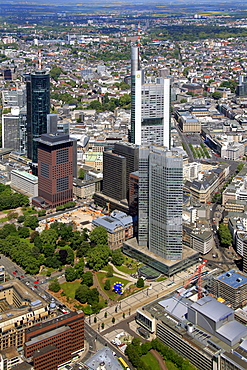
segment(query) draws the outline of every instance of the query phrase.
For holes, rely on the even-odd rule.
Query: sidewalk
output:
[[[188,279],[190,274],[183,272],[178,276],[174,276],[174,281],[173,278],[167,279],[161,282],[152,282],[149,287],[138,292],[117,302],[113,305],[109,307],[104,308],[97,314],[90,315],[89,317],[86,317],[86,322],[92,326],[95,330],[101,331],[105,330],[113,326],[112,319],[114,316],[115,320],[115,325],[121,322],[125,316],[126,318],[134,314],[136,310],[146,304],[151,302],[156,299],[160,298],[174,291],[179,287],[183,286]],[[196,267],[191,266],[189,270],[194,271]],[[100,326],[104,323],[104,329]],[[105,319],[105,312],[107,313],[107,317]],[[96,317],[96,324],[94,321]]]

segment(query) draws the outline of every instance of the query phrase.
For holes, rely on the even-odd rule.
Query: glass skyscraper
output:
[[[38,163],[37,152],[37,142],[32,140],[41,136],[41,134],[47,133],[47,116],[50,112],[50,78],[49,73],[45,70],[41,70],[31,73],[26,76],[27,100],[27,156],[31,159],[33,163]]]
[[[149,149],[141,147],[139,151],[139,212],[138,241],[140,246],[147,246],[149,250],[159,256],[169,260],[178,260],[182,259],[182,196],[183,172],[182,167],[183,159],[175,153],[164,148],[151,146]]]
[[[130,137],[131,142],[140,145],[155,144],[164,146],[170,149],[170,78],[156,78],[155,82],[144,82],[144,73],[140,68],[139,51],[139,47],[135,46],[132,46],[131,51],[131,139]]]

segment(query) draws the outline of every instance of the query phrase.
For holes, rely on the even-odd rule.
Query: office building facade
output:
[[[131,51],[131,133],[130,141],[138,145],[146,145],[151,143],[164,146],[170,149],[170,133],[171,129],[170,118],[170,79],[161,77],[156,79],[155,83],[144,81],[144,74],[140,67],[139,48],[135,46],[132,46]]]
[[[28,172],[24,171],[16,170],[12,170],[11,173],[11,185],[13,189],[21,192],[28,196],[38,196],[38,177]]]
[[[33,140],[39,137],[43,134],[47,132],[47,116],[50,112],[50,78],[49,73],[45,70],[40,70],[30,74],[26,76],[27,104],[27,156],[31,159],[33,163],[38,163],[37,152],[37,142]]]
[[[54,319],[27,329],[25,335],[24,354],[27,359],[32,359],[35,370],[54,370],[60,365],[65,364],[72,360],[73,356],[84,350],[84,312],[70,312],[72,313],[65,314]]]
[[[135,145],[128,143],[115,143],[114,146],[113,152],[126,158],[126,175],[125,179],[126,185],[126,194],[125,198],[128,199],[129,197],[129,184],[130,174],[133,172],[138,170],[139,160],[139,148]]]
[[[138,239],[139,245],[147,247],[150,251],[159,256],[168,260],[182,260],[182,186],[183,182],[182,157],[170,151],[163,148],[153,147],[147,148],[141,147],[139,151],[139,214]]]
[[[233,309],[244,306],[247,301],[247,276],[246,274],[234,269],[232,269],[216,277],[212,277],[211,282],[209,286],[210,293],[214,294],[217,297],[224,299],[227,303],[231,305]]]
[[[114,148],[112,151],[103,152],[103,194],[119,201],[129,198],[129,180],[130,174],[138,169],[139,153],[139,149],[136,145],[129,143],[115,143]]]
[[[236,321],[234,317],[234,310],[219,302],[211,296],[205,296],[195,302],[189,298],[172,296],[167,296],[160,300],[157,300],[137,310],[136,321],[147,330],[152,333],[166,345],[174,350],[181,356],[188,359],[195,366],[201,370],[242,370],[246,369],[247,357],[247,331],[246,326]]]
[[[2,147],[11,149],[20,153],[25,154],[26,152],[26,112],[25,108],[20,109],[20,108],[16,106],[11,108],[11,112],[6,114],[2,114]]]
[[[75,140],[70,138],[69,135],[54,133],[56,134],[49,133],[51,134],[44,134],[39,138],[35,139],[38,144],[38,196],[44,199],[46,203],[49,207],[56,207],[73,200],[73,167],[75,164],[74,145],[73,144]]]

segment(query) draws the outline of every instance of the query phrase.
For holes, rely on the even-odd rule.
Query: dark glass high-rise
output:
[[[50,78],[48,70],[39,70],[29,74],[25,76],[26,81],[27,97],[27,156],[31,159],[33,163],[38,163],[37,152],[37,143],[33,139],[40,137],[42,134],[47,133],[47,116],[50,112]]]

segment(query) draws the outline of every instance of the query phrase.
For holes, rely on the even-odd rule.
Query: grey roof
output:
[[[235,344],[237,342],[242,338],[246,336],[247,334],[247,330],[246,326],[242,324],[235,320],[226,323],[216,330],[216,333],[220,334],[223,338],[225,338],[229,341]]]
[[[240,344],[240,348],[245,350],[246,352],[247,350],[247,339],[244,339],[242,343]]]
[[[66,326],[62,326],[52,330],[51,329],[48,333],[47,331],[41,334],[31,338],[31,339],[24,344],[27,346],[29,346],[39,342],[46,339],[50,338],[59,334],[61,334],[69,330],[71,330],[70,327]]]
[[[120,226],[121,227],[125,227],[132,224],[133,222],[132,217],[127,215],[123,212],[117,211],[113,211],[110,216],[101,216],[92,221],[95,226],[103,226],[107,231],[111,233],[115,231],[114,230]]]
[[[225,317],[232,314],[234,311],[230,308],[225,305],[224,305],[212,297],[210,296],[205,296],[196,302],[191,305],[191,309],[192,308],[211,319],[213,321],[217,322]]]
[[[93,370],[97,370],[97,369],[101,363],[104,363],[105,367],[106,370],[113,370],[111,369],[117,370],[121,370],[123,369],[117,359],[109,348],[105,346],[98,351],[88,360],[85,363],[89,368]]]
[[[47,134],[42,134],[41,137],[37,138],[34,139],[34,141],[50,146],[54,146],[70,142],[73,142],[77,140],[72,138],[67,134],[61,133],[45,133]]]
[[[182,321],[185,320],[188,310],[188,305],[189,307],[192,303],[193,302],[189,300],[180,296],[178,297],[173,296],[158,302],[164,309],[175,317]]]

